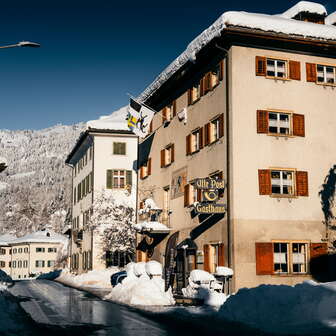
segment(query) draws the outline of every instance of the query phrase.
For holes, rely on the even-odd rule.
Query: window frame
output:
[[[127,154],[127,143],[125,142],[118,141],[114,141],[113,144],[113,149],[112,151],[113,155],[122,155],[126,156]],[[116,150],[121,144],[124,145],[124,153],[117,153],[117,150]],[[116,148],[114,147],[117,146]]]
[[[271,184],[271,192],[270,197],[279,198],[295,198],[299,197],[296,195],[297,188],[296,183],[296,175],[297,169],[295,168],[286,168],[270,167],[269,170],[270,170]],[[292,178],[293,183],[292,186],[293,190],[291,194],[277,193],[273,193],[272,190],[272,185],[273,187],[272,180],[272,173],[273,171],[286,172],[291,172],[293,177]],[[282,187],[285,185],[280,185],[280,190],[282,190]],[[282,180],[281,176],[280,175],[280,180]]]
[[[336,86],[336,66],[335,64],[321,63],[315,63],[316,75],[316,79],[315,83],[318,85],[327,86]],[[332,67],[334,70],[334,83],[320,82],[318,80],[318,66],[323,66],[324,68],[324,75],[326,75],[326,67]],[[325,78],[326,80],[326,77]]]
[[[272,245],[273,257],[273,275],[278,276],[296,276],[300,275],[304,276],[309,274],[310,272],[309,267],[310,253],[311,241],[307,240],[281,240],[273,239],[275,240],[271,240]],[[287,244],[287,262],[288,272],[275,272],[274,244],[276,244],[277,243],[282,244]],[[305,265],[306,271],[304,272],[294,272],[293,269],[293,244],[297,244],[297,243],[306,245],[305,261]]]
[[[220,128],[221,124],[220,119],[220,115],[219,115],[209,121],[210,125],[210,139],[209,145],[214,143],[218,141],[221,137],[220,136]],[[215,134],[215,129],[216,131],[216,137]],[[215,125],[216,122],[216,127]]]
[[[170,166],[174,161],[172,159],[172,153],[174,146],[174,144],[172,143],[168,145],[164,148],[164,168]],[[168,160],[167,158],[169,158],[169,162]]]
[[[266,62],[266,71],[265,78],[279,80],[283,80],[288,81],[290,80],[289,75],[289,60],[290,59],[265,56]],[[274,70],[275,75],[273,76],[268,75],[268,71],[267,66],[268,66],[267,62],[268,60],[272,60],[276,62],[281,61],[285,62],[285,76],[283,77],[274,76],[277,74],[276,68],[277,70],[277,66],[275,65],[274,64],[275,72]]]
[[[295,113],[291,110],[284,110],[270,109],[266,109],[266,110],[268,113],[268,124],[267,135],[271,136],[282,137],[294,137],[293,132],[293,113]],[[289,117],[289,134],[277,133],[279,132],[275,133],[270,132],[269,127],[270,129],[270,115],[271,113],[276,114],[280,116],[282,114],[284,115],[288,115]],[[278,124],[280,124],[280,117],[277,120]],[[277,126],[279,131],[280,125],[279,127]]]

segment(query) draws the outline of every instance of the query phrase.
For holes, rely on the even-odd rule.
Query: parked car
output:
[[[123,282],[122,281],[127,277],[127,275],[126,271],[122,271],[115,273],[111,275],[111,283],[112,287],[114,287],[118,284]]]

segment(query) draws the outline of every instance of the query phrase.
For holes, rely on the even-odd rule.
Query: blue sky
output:
[[[60,123],[68,124],[95,119],[102,115],[106,115],[128,103],[128,92],[136,96],[182,51],[191,40],[205,29],[226,10],[240,10],[273,14],[283,12],[298,1],[289,0],[275,1],[249,1],[245,0],[197,1],[185,2],[174,0],[164,2],[154,1],[124,1],[117,4],[113,1],[96,0],[20,1],[13,0],[0,4],[1,30],[0,46],[24,40],[36,41],[42,44],[40,49],[20,48],[0,50],[0,129],[40,129]],[[320,1],[331,12],[336,10],[336,4],[329,1]]]

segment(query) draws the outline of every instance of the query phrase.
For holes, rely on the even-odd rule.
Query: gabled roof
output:
[[[198,53],[212,41],[224,34],[228,30],[235,28],[245,28],[253,31],[257,31],[266,35],[277,34],[286,35],[290,37],[296,36],[301,39],[307,39],[307,41],[314,39],[320,41],[336,42],[336,26],[329,24],[319,24],[295,20],[289,17],[302,10],[328,14],[322,5],[315,3],[304,1],[299,3],[283,14],[275,15],[261,14],[233,11],[223,13],[210,27],[205,30],[190,43],[182,54],[181,54],[165,69],[161,73],[141,94],[138,98],[140,101],[145,102],[165,83],[185,65],[189,62],[195,62],[197,58]]]

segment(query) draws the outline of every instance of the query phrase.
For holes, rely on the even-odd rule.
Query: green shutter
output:
[[[126,185],[128,185],[132,186],[132,171],[128,170],[126,172]]]
[[[107,170],[106,177],[106,188],[108,189],[112,189],[112,178],[113,174],[112,172],[114,171],[110,170]]]

